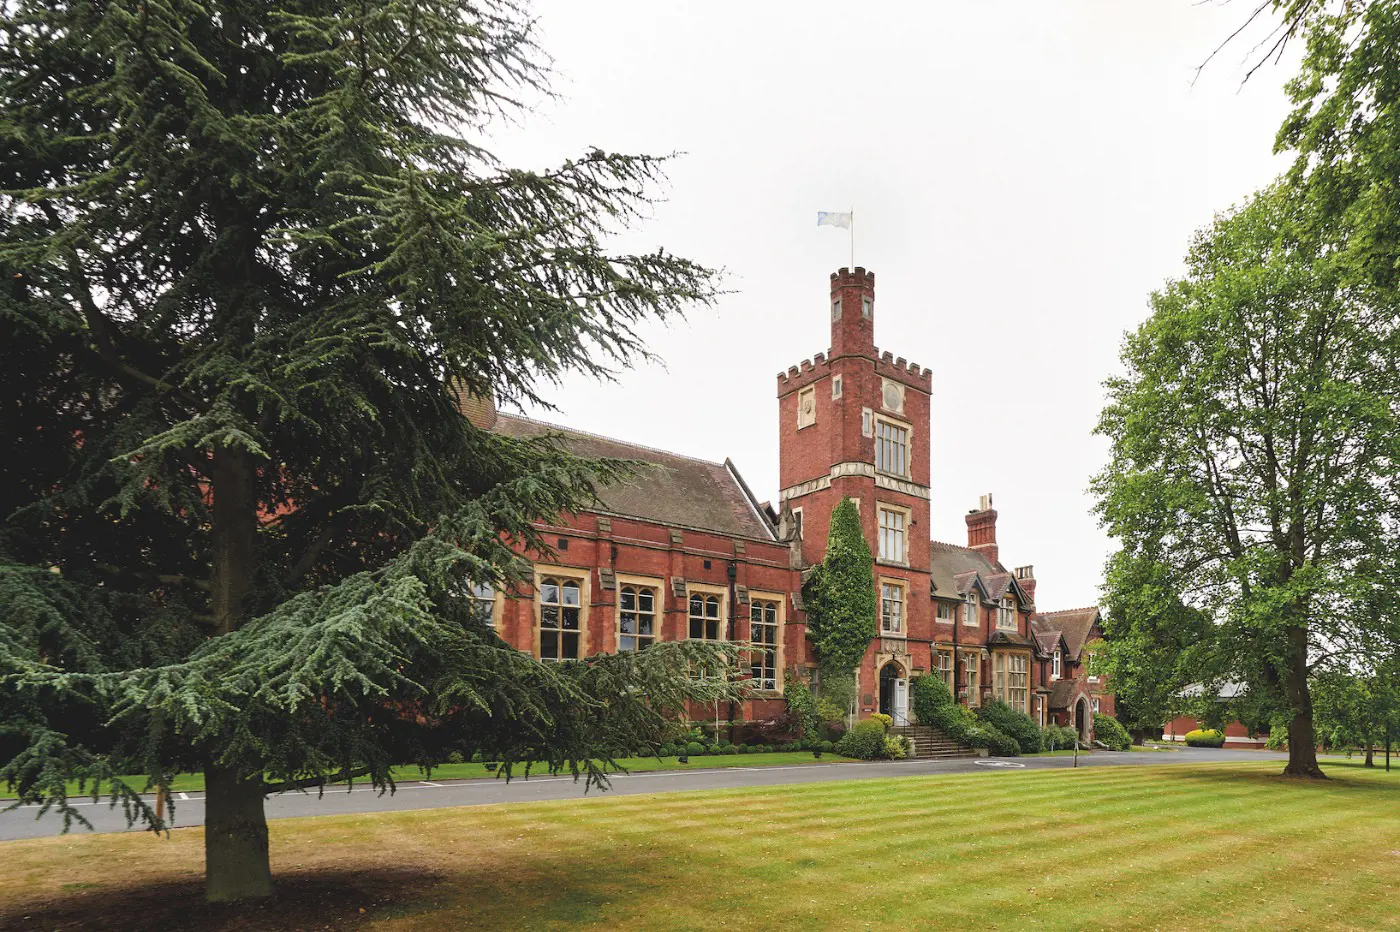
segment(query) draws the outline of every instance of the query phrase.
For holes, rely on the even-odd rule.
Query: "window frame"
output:
[[[535,593],[533,598],[534,614],[533,656],[542,662],[562,662],[566,660],[582,661],[587,655],[591,593],[591,571],[581,568],[540,564],[536,564],[534,570]],[[542,650],[545,631],[543,627],[544,583],[547,578],[561,580],[561,601],[557,603],[561,608],[568,607],[562,600],[562,585],[564,581],[576,583],[579,590],[578,656],[574,658],[562,657],[544,657]],[[563,654],[563,634],[568,630],[562,627],[562,616],[560,628],[550,630],[559,634],[559,653]]]
[[[662,633],[665,614],[665,598],[664,579],[626,574],[616,574],[615,628],[614,633],[616,638],[615,649],[618,653],[623,652],[622,641],[624,637],[638,638],[649,637],[650,646],[663,640]],[[623,596],[624,590],[629,587],[639,590],[643,588],[652,590],[653,602],[652,616],[653,622],[653,634],[649,636],[637,634],[624,634],[622,630]]]
[[[843,397],[843,376],[840,374],[834,374],[831,378],[831,396],[833,400],[839,399]]]
[[[974,585],[963,598],[963,607],[961,624],[966,627],[980,627],[980,614],[981,601]]]
[[[964,678],[968,692],[967,699],[969,707],[980,707],[980,695],[981,651],[977,649],[963,651]]]
[[[753,607],[755,603],[774,603],[776,610],[775,620],[772,627],[776,627],[774,645],[774,684],[772,688],[760,687],[759,691],[767,695],[782,695],[783,691],[784,633],[786,625],[786,608],[787,598],[784,593],[762,590],[749,590],[748,641],[752,649],[753,641]]]
[[[908,620],[908,580],[892,577],[880,577],[878,594],[879,630],[881,637],[907,638]],[[898,597],[894,602],[898,607],[897,617],[898,627],[893,629],[886,627],[886,587],[890,587],[898,591]]]
[[[912,521],[912,509],[876,500],[876,520],[877,538],[876,559],[883,562],[906,567],[910,565],[909,549],[910,545],[910,537],[909,528]],[[899,516],[901,525],[899,531],[901,542],[901,557],[896,558],[884,556],[885,537],[884,516],[886,512]]]
[[[686,624],[685,631],[685,640],[723,641],[728,617],[727,608],[728,590],[723,587],[706,584],[687,582],[685,609]],[[710,597],[716,597],[718,602],[717,637],[713,638],[701,637],[692,639],[690,632],[692,598],[697,595],[701,595],[707,603]],[[708,616],[701,615],[702,621],[708,621]]]
[[[915,435],[912,425],[907,422],[872,411],[872,433],[874,441],[873,462],[875,473],[908,481],[912,480],[912,456]],[[897,472],[891,469],[881,468],[882,445],[885,441],[881,434],[883,426],[904,432],[903,453],[903,472]]]
[[[956,621],[956,609],[946,601],[940,600],[937,603],[936,616],[936,621],[943,622],[952,623]]]
[[[956,697],[956,691],[957,685],[955,679],[956,659],[956,651],[951,648],[936,648],[934,652],[935,669],[952,696]],[[946,659],[947,667],[943,666]]]
[[[1053,652],[1052,659],[1051,680],[1055,681],[1062,678],[1062,652],[1058,649]]]
[[[1014,597],[1008,594],[1001,599],[998,606],[997,629],[1005,631],[1014,631],[1018,630],[1017,614]]]
[[[493,583],[470,583],[467,587],[467,599],[472,603],[471,608],[474,617],[481,619],[480,610],[488,600],[479,593],[483,587],[491,592],[489,619],[484,623],[493,630],[499,631],[501,618],[502,592]]]

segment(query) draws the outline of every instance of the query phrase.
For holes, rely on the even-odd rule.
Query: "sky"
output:
[[[1095,604],[1112,543],[1093,516],[1089,482],[1107,459],[1107,442],[1093,432],[1124,333],[1146,319],[1150,292],[1180,272],[1192,232],[1276,177],[1288,162],[1271,149],[1288,104],[1282,86],[1296,72],[1296,49],[1243,82],[1267,25],[1235,40],[1197,76],[1197,68],[1249,15],[1243,3],[1193,0],[944,0],[934,3],[725,2],[659,3],[654,0],[543,0],[534,4],[541,46],[555,60],[555,95],[495,132],[489,146],[510,166],[543,169],[595,147],[627,153],[677,154],[650,219],[615,241],[618,249],[668,251],[724,270],[724,296],[678,323],[648,324],[639,330],[661,362],[618,371],[612,383],[574,377],[541,393],[552,406],[523,412],[540,419],[714,461],[730,457],[760,500],[778,497],[776,373],[828,348],[829,273],[851,262],[847,233],[815,224],[817,210],[855,210],[855,263],[876,272],[876,346],[935,369],[932,408],[932,538],[965,544],[964,515],[982,493],[994,493],[1002,563],[1035,566],[1038,607],[1049,610]]]

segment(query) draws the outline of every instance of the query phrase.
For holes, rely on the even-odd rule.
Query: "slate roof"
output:
[[[1032,635],[1036,640],[1041,651],[1046,654],[1052,654],[1059,646],[1061,639],[1061,632],[1057,629],[1037,630],[1033,621],[1032,626]]]
[[[931,540],[931,570],[934,595],[950,598],[965,595],[974,576],[980,576],[985,587],[991,578],[1006,574],[1004,567],[992,562],[981,552],[964,547]]]
[[[715,463],[512,415],[500,414],[492,430],[510,437],[535,437],[547,434],[559,434],[568,451],[584,457],[608,457],[642,461],[654,465],[631,478],[599,489],[600,511],[671,526],[681,526],[752,539],[776,540],[774,530],[761,516],[758,505],[731,462]]]
[[[1030,647],[1035,645],[1034,641],[1016,632],[998,630],[993,632],[987,639],[988,646],[1009,645],[1024,647]]]
[[[1038,613],[1031,618],[1032,630],[1038,635],[1054,631],[1058,631],[1063,638],[1071,660],[1077,660],[1094,624],[1099,618],[1099,610],[1096,605],[1083,608],[1052,612]]]

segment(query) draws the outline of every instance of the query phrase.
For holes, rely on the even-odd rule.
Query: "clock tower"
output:
[[[860,673],[862,707],[877,705],[875,686],[891,661],[901,680],[930,669],[928,641],[932,638],[929,529],[931,371],[876,348],[874,341],[875,274],[859,267],[831,274],[828,313],[831,331],[830,349],[777,375],[780,440],[780,500],[800,522],[803,559],[813,565],[824,558],[831,512],[844,497],[856,501],[866,539],[876,560],[875,584],[880,604],[879,630]]]

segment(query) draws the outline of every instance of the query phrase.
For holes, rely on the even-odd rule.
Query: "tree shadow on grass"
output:
[[[286,872],[275,874],[276,896],[270,900],[243,904],[206,904],[202,879],[124,886],[117,884],[68,885],[61,894],[0,905],[0,929],[99,930],[110,932],[205,930],[228,932],[236,930],[317,930],[351,928],[428,895],[444,878],[438,873],[390,867],[360,870]]]
[[[1370,769],[1362,767],[1359,761],[1354,764],[1335,761],[1323,761],[1323,769],[1329,779],[1322,780],[1282,774],[1282,766],[1278,770],[1240,769],[1212,766],[1168,771],[1157,778],[1159,783],[1175,780],[1194,784],[1211,783],[1226,786],[1284,788],[1306,791],[1334,792],[1341,790],[1366,795],[1384,795],[1393,799],[1400,795],[1400,770],[1392,771],[1391,779],[1374,779],[1387,777],[1383,767]]]

